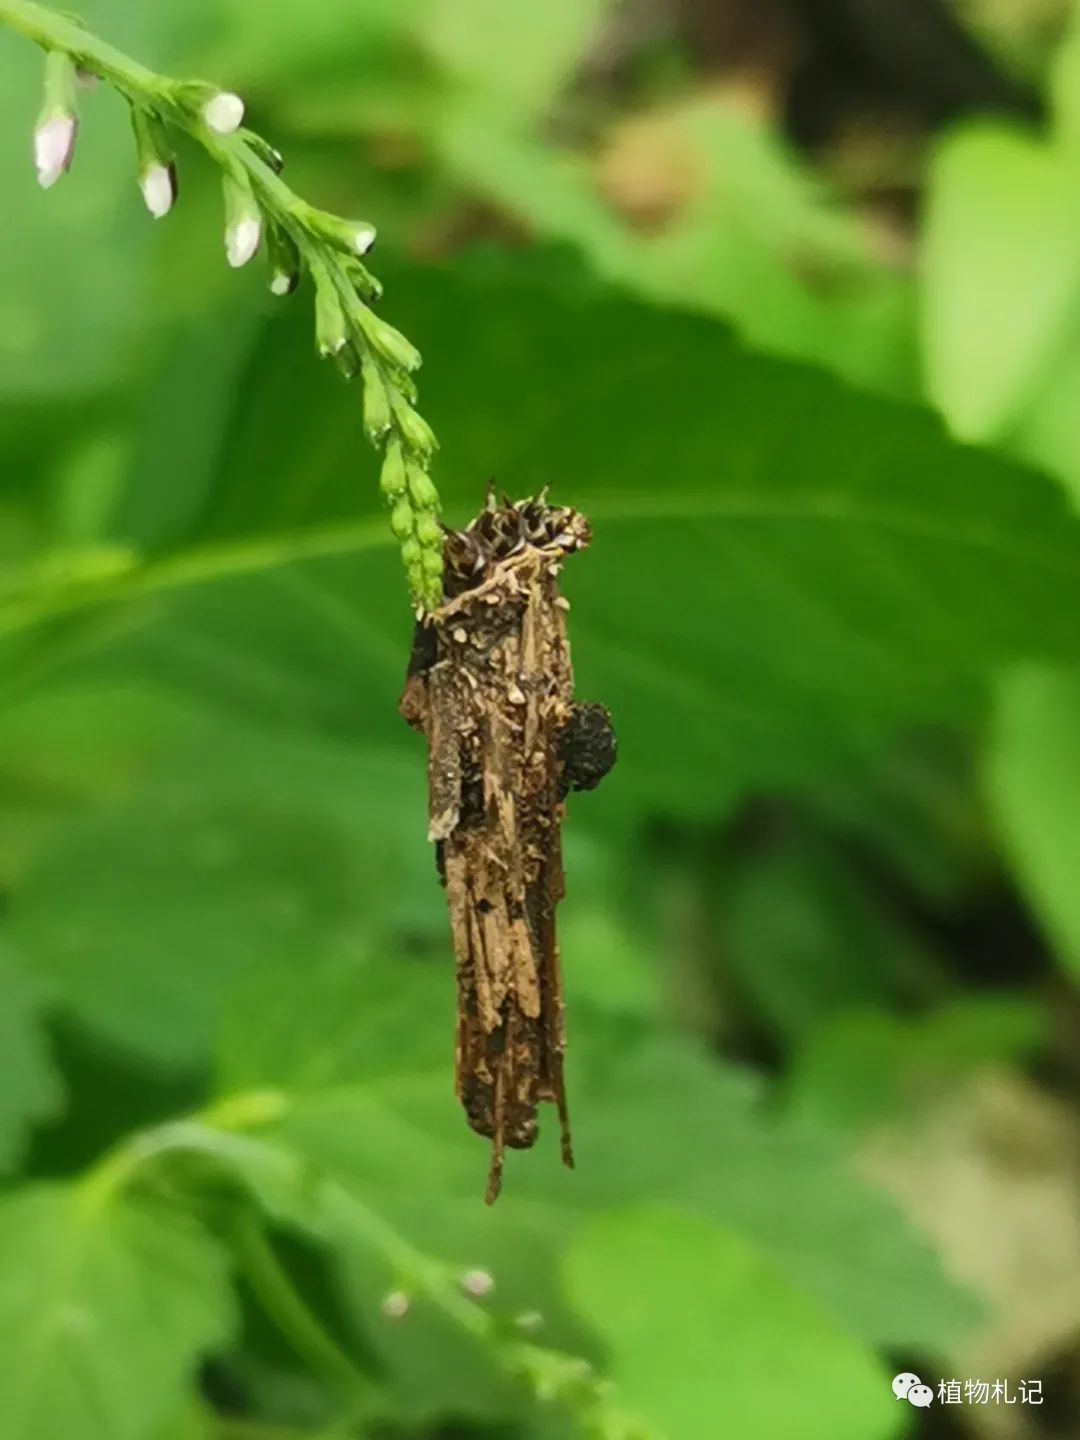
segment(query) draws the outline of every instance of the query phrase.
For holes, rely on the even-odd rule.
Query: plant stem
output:
[[[0,0],[0,21],[45,49],[64,51],[79,64],[84,64],[124,93],[159,94],[169,85],[166,80],[84,29],[72,19],[29,0]]]
[[[261,1305],[300,1358],[304,1359],[336,1389],[343,1400],[352,1407],[372,1394],[375,1387],[353,1364],[328,1333],[302,1299],[278,1259],[254,1215],[249,1210],[239,1217],[235,1231],[236,1251],[244,1273]]]

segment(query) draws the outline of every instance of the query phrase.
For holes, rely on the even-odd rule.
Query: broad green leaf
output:
[[[103,802],[131,784],[184,718],[182,706],[148,687],[91,683],[9,698],[0,708],[0,872],[6,885],[13,889],[56,832],[93,801]]]
[[[268,1087],[287,1090],[291,1095],[317,1101],[336,1094],[340,1087],[409,1079],[430,1072],[450,1057],[454,976],[443,936],[430,951],[388,959],[386,948],[365,955],[352,948],[309,957],[302,967],[287,961],[262,965],[230,994],[220,1037],[218,1088],[225,1094]]]
[[[488,1146],[468,1130],[453,1094],[453,964],[444,949],[434,955],[358,956],[261,975],[239,993],[223,1034],[219,1087],[225,1094],[280,1087],[288,1095],[288,1114],[269,1138],[280,1148],[278,1163],[254,1149],[235,1152],[247,1179],[273,1213],[334,1246],[335,1270],[351,1313],[385,1369],[403,1412],[418,1420],[449,1412],[495,1417],[517,1409],[520,1399],[476,1339],[422,1297],[417,1297],[406,1326],[388,1323],[380,1310],[387,1293],[407,1284],[382,1240],[387,1232],[447,1265],[453,1288],[458,1274],[481,1265],[496,1275],[500,1312],[543,1311],[546,1340],[575,1347],[582,1337],[569,1321],[554,1284],[554,1261],[562,1239],[559,1213],[520,1204],[509,1192],[493,1211],[481,1203]],[[320,1176],[331,1190],[324,1204],[315,1197]]]
[[[1075,163],[1035,137],[999,126],[981,125],[958,130],[943,143],[932,164],[922,262],[922,314],[928,390],[958,436],[971,442],[998,438],[1034,398],[1074,330],[1074,314],[1080,299],[1080,206],[1075,189]]]
[[[907,1422],[891,1391],[888,1374],[869,1352],[796,1289],[754,1245],[732,1231],[675,1211],[642,1209],[608,1215],[593,1222],[573,1243],[562,1267],[570,1297],[606,1342],[611,1355],[611,1374],[628,1401],[659,1427],[667,1440],[696,1440],[704,1434],[730,1433],[751,1440],[887,1440],[904,1432]]]
[[[225,1265],[217,1247],[182,1213],[125,1199],[97,1203],[87,1192],[55,1186],[11,1192],[0,1203],[0,1327],[5,1339],[0,1355],[0,1394],[3,1398],[5,1436],[20,1440],[145,1440],[177,1407],[193,1381],[198,1359],[227,1338],[232,1326],[232,1306]]]
[[[467,1129],[452,1090],[452,997],[448,967],[373,955],[365,967],[309,969],[303,1003],[273,984],[242,1001],[247,1033],[222,1071],[233,1091],[279,1086],[291,1097],[287,1114],[272,1131],[275,1141],[357,1197],[415,1244],[463,1267],[484,1263],[512,1290],[514,1306],[544,1311],[557,1338],[567,1323],[551,1286],[551,1262],[588,1213],[633,1202],[668,1201],[734,1228],[770,1253],[793,1280],[868,1343],[898,1346],[951,1342],[977,1314],[973,1301],[946,1281],[927,1245],[913,1234],[890,1203],[854,1178],[829,1130],[775,1119],[735,1072],[709,1061],[691,1042],[657,1037],[647,1023],[573,999],[570,1010],[570,1094],[578,1169],[570,1173],[560,1167],[553,1111],[543,1115],[538,1148],[509,1157],[503,1195],[492,1211],[478,1203],[487,1163],[487,1145]],[[362,1303],[373,1313],[393,1277],[369,1268]],[[301,1002],[311,1013],[297,1024],[295,1043],[285,1037],[285,1015],[295,1015]],[[587,953],[575,957],[575,966],[590,964]],[[303,1190],[292,1208],[303,1215]]]
[[[396,757],[274,739],[210,720],[189,726],[186,743],[172,746],[140,788],[69,823],[53,835],[18,889],[9,919],[39,974],[50,984],[58,1004],[119,1045],[171,1064],[200,1061],[211,1044],[226,996],[284,963],[304,974],[342,942],[355,965],[365,944],[391,925],[419,938],[445,934],[445,919],[422,826],[422,774]]]
[[[1009,675],[1001,685],[985,767],[987,792],[1000,839],[1032,906],[1064,966],[1075,975],[1080,975],[1080,826],[1080,678],[1072,673],[1033,668]]]
[[[36,1123],[53,1116],[60,1107],[63,1096],[62,1083],[53,1063],[41,1024],[38,992],[4,943],[0,948],[0,1173],[13,1169],[20,1159],[28,1130]]]
[[[472,272],[418,271],[400,279],[383,267],[398,301],[395,319],[420,341],[429,362],[424,400],[448,457],[438,472],[453,522],[474,513],[489,474],[519,495],[549,484],[593,519],[595,543],[565,570],[580,694],[607,702],[622,740],[620,766],[597,794],[574,801],[572,826],[645,808],[715,814],[749,786],[792,785],[871,755],[898,725],[970,717],[998,665],[1015,657],[1080,658],[1080,639],[1070,618],[1080,603],[1080,532],[1054,485],[1003,461],[950,443],[929,416],[853,393],[808,370],[746,354],[715,324],[589,289],[558,293],[510,265],[477,263]],[[262,724],[317,726],[356,743],[400,744],[419,764],[421,749],[394,712],[410,632],[399,567],[376,504],[373,468],[361,438],[356,395],[304,360],[309,316],[294,310],[259,347],[203,534],[218,547],[178,556],[136,582],[157,592],[157,620],[125,636],[92,663],[155,673],[258,714]]]
[[[432,1422],[449,1413],[492,1420],[520,1412],[525,1395],[500,1362],[486,1328],[473,1325],[475,1303],[462,1295],[461,1276],[478,1266],[494,1271],[498,1294],[492,1301],[511,1335],[516,1312],[541,1310],[546,1344],[589,1339],[568,1315],[556,1288],[555,1260],[561,1240],[557,1215],[547,1216],[547,1229],[519,1205],[486,1209],[476,1182],[465,1201],[462,1166],[454,1176],[453,1158],[472,1150],[463,1126],[432,1133],[420,1113],[439,1109],[433,1097],[447,1098],[446,1086],[425,1082],[374,1083],[322,1097],[306,1095],[289,1102],[286,1122],[251,1135],[237,1135],[196,1123],[174,1127],[171,1145],[213,1164],[216,1175],[230,1177],[251,1195],[270,1219],[328,1248],[336,1296],[351,1326],[352,1348],[363,1367],[374,1357],[383,1386],[393,1395],[395,1411],[417,1423]],[[387,1295],[402,1290],[411,1298],[406,1321],[397,1321],[382,1312]]]
[[[928,1243],[908,1226],[889,1200],[857,1180],[831,1129],[785,1120],[768,1112],[765,1099],[735,1072],[710,1062],[689,1044],[647,1038],[625,1039],[622,1059],[605,1058],[580,1032],[572,1035],[577,1063],[571,1073],[578,1172],[568,1177],[533,1165],[516,1182],[525,1195],[555,1197],[561,1205],[611,1208],[628,1203],[671,1203],[733,1229],[767,1253],[795,1286],[821,1303],[845,1328],[869,1345],[939,1347],[954,1342],[981,1313],[977,1301],[945,1276]],[[592,1049],[591,1076],[577,1071]]]

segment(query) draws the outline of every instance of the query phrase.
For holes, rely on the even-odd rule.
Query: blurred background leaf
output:
[[[655,1416],[672,1440],[697,1435],[702,1413],[726,1413],[742,1435],[762,1438],[780,1433],[798,1437],[884,1437],[897,1434],[904,1421],[872,1359],[818,1313],[745,1243],[731,1233],[676,1214],[646,1211],[616,1213],[594,1223],[575,1245],[566,1263],[570,1292],[609,1342],[613,1353],[613,1373],[629,1398]],[[840,1418],[805,1401],[814,1392],[845,1396]],[[715,1336],[733,1310],[741,1316],[738,1330],[717,1354]],[[711,1279],[708,1288],[697,1283],[704,1269]]]
[[[0,247],[0,887],[0,1261],[0,1405],[26,1440],[557,1440],[710,1434],[1056,1440],[1077,1432],[1077,957],[1076,848],[1080,455],[1075,5],[1011,0],[564,0],[526,9],[481,0],[190,2],[167,9],[85,0],[84,19],[149,64],[237,88],[312,202],[377,223],[384,313],[423,349],[422,399],[444,446],[436,471],[449,524],[473,514],[490,477],[517,496],[544,486],[591,517],[595,542],[565,573],[579,692],[610,705],[621,740],[617,772],[569,808],[562,934],[577,1172],[562,1172],[549,1119],[534,1153],[514,1155],[498,1207],[481,1204],[486,1153],[453,1099],[453,969],[425,819],[422,747],[395,714],[412,624],[361,426],[359,397],[314,362],[308,293],[283,303],[223,261],[219,177],[195,147],[180,147],[181,203],[160,227],[141,218],[124,105],[102,88],[84,96],[73,172],[45,198],[28,163],[40,59],[0,32],[0,178],[8,207]],[[1046,1405],[915,1409],[894,1400],[890,1374],[1042,1376]],[[570,1365],[570,1398],[540,1402],[507,1358],[527,1338],[550,1378]],[[244,1245],[253,1224],[276,1270],[269,1286]],[[462,1294],[462,1275],[479,1267],[494,1283],[481,1303]]]
[[[62,1083],[53,1063],[44,1032],[37,989],[4,943],[0,950],[0,1068],[0,1171],[9,1171],[21,1159],[27,1132],[32,1126],[50,1118],[62,1104]]]
[[[222,1258],[183,1216],[122,1201],[100,1208],[88,1194],[57,1188],[30,1188],[0,1204],[4,1281],[0,1296],[5,1343],[0,1379],[11,1436],[48,1440],[79,1432],[90,1440],[123,1440],[148,1433],[176,1404],[191,1380],[198,1350],[228,1336],[231,1306]]]
[[[1077,781],[1080,776],[1080,682],[1071,674],[1034,669],[1010,676],[1001,687],[991,746],[987,758],[987,785],[1004,845],[1013,859],[1018,876],[1063,965],[1074,971],[1080,963],[1080,897],[1077,892]]]

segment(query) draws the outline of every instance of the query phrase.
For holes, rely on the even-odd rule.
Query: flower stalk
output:
[[[71,166],[78,126],[76,87],[81,78],[102,81],[130,103],[135,137],[137,176],[147,209],[156,220],[170,213],[178,193],[170,130],[185,132],[198,143],[222,171],[225,208],[225,249],[230,266],[249,264],[261,246],[268,258],[270,291],[283,297],[295,290],[305,269],[315,289],[316,346],[349,380],[359,374],[364,391],[363,424],[370,442],[384,453],[382,490],[391,508],[391,528],[399,540],[413,601],[419,611],[434,609],[442,598],[442,532],[438,522],[438,494],[428,472],[438,443],[417,409],[413,373],[421,357],[405,336],[369,309],[381,297],[381,287],[362,262],[375,241],[375,227],[366,221],[342,218],[308,204],[281,179],[282,157],[265,139],[243,126],[244,105],[240,96],[203,81],[178,80],[155,73],[95,36],[66,15],[29,0],[0,0],[0,22],[36,43],[45,53],[45,98],[34,134],[34,159],[40,184],[51,187]],[[385,470],[396,476],[399,463],[404,477],[388,490]]]

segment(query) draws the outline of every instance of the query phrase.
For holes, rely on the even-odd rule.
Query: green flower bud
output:
[[[411,538],[403,542],[401,548],[402,559],[406,566],[418,564],[422,558],[423,548],[417,539]]]
[[[396,504],[391,512],[390,525],[392,532],[397,539],[404,541],[412,536],[414,528],[414,516],[410,505],[407,499],[403,499]]]
[[[441,551],[431,550],[424,550],[421,563],[425,575],[433,579],[441,579],[444,567],[443,558]]]
[[[409,404],[416,405],[418,397],[418,389],[413,377],[407,372],[393,365],[386,365],[386,371],[391,391],[396,393]]]
[[[430,512],[423,512],[413,518],[416,537],[424,547],[441,544],[442,534],[439,522]]]
[[[320,264],[312,273],[316,286],[316,300],[315,305],[317,346],[320,354],[323,358],[340,355],[349,343],[349,331],[345,313],[330,275]]]
[[[328,212],[305,206],[301,218],[312,233],[324,239],[347,254],[354,256],[363,256],[371,249],[376,237],[375,227],[366,221],[349,221]]]
[[[365,306],[358,306],[355,318],[369,341],[378,354],[390,364],[407,373],[416,370],[421,364],[421,355],[407,338],[393,327],[382,320]]]
[[[392,403],[399,429],[405,444],[413,454],[426,459],[438,449],[438,443],[433,432],[416,410],[398,396]]]
[[[438,508],[439,498],[437,489],[429,475],[418,466],[411,464],[407,467],[409,495],[417,509],[423,511],[433,511]]]
[[[351,283],[362,300],[368,303],[375,303],[382,297],[383,289],[381,284],[366,268],[359,260],[351,256],[345,256],[341,263]]]
[[[435,611],[441,605],[443,598],[442,585],[441,580],[425,580],[424,585],[418,596],[421,611],[429,613]]]
[[[392,414],[386,385],[378,368],[368,354],[362,358],[364,426],[369,440],[374,446],[380,446],[392,425]]]
[[[395,501],[406,495],[407,486],[407,471],[403,453],[398,439],[394,438],[387,444],[380,477],[380,487],[384,496],[389,500]]]

